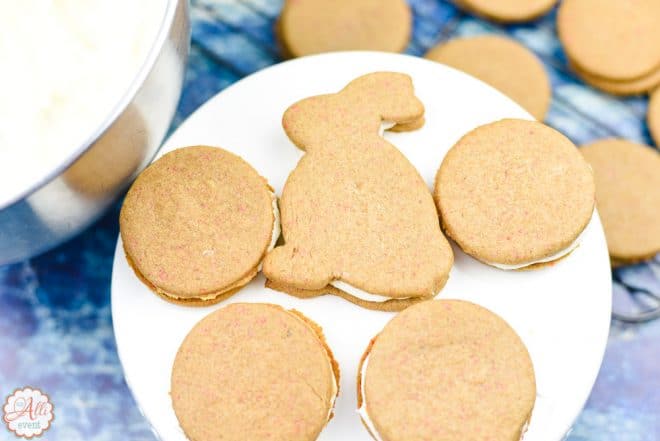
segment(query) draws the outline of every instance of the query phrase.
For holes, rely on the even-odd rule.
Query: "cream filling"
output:
[[[339,280],[330,281],[330,285],[334,286],[342,291],[355,297],[362,300],[372,302],[382,302],[394,299],[401,300],[410,298],[412,297],[399,297],[395,298],[376,294],[369,293],[346,282]]]
[[[266,251],[269,252],[273,250],[279,237],[281,232],[280,219],[280,214],[277,201],[277,198],[275,194],[271,192],[272,200],[272,208],[274,217],[274,221],[272,230],[271,241]]]
[[[492,262],[485,261],[483,262],[487,264],[503,270],[514,270],[523,268],[534,264],[551,262],[559,259],[567,255],[576,249],[579,245],[582,239],[584,232],[584,230],[569,246],[552,255],[536,260],[519,264],[504,264]]]
[[[382,121],[379,130],[379,136],[384,136],[384,132],[389,129],[395,126],[396,124],[395,122],[391,121]]]
[[[269,245],[266,251],[266,254],[273,250],[279,237],[281,233],[280,218],[280,214],[277,202],[277,198],[275,194],[271,192],[272,200],[272,208],[274,219],[271,236],[271,240]],[[263,258],[257,268],[258,272],[262,270],[263,262]]]
[[[361,371],[361,377],[360,388],[362,399],[362,404],[358,411],[359,414],[374,438],[378,441],[383,441],[380,435],[377,431],[373,422],[368,415],[366,403],[366,390],[365,386],[366,380],[366,371],[370,355],[367,355],[363,363]],[[521,431],[520,441],[522,441],[528,429],[530,420],[528,420],[524,425]]]
[[[523,441],[529,426],[530,420],[529,420],[527,421],[526,421],[521,431],[519,441]]]
[[[382,441],[382,439],[369,415],[368,415],[366,403],[366,390],[365,386],[366,380],[366,372],[369,360],[370,355],[368,354],[364,361],[362,365],[361,373],[361,377],[360,388],[362,399],[362,404],[358,411],[358,412],[368,429],[376,440],[377,441]]]
[[[330,402],[330,405],[327,416],[327,421],[329,421],[334,410],[335,404],[337,398],[338,390],[337,379],[335,375],[331,360],[329,355],[327,355],[329,365],[331,370],[332,376],[333,389],[332,394],[332,398]]]

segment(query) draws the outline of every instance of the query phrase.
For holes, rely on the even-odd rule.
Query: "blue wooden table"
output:
[[[155,440],[148,423],[141,415],[124,381],[115,346],[110,308],[110,280],[113,254],[118,232],[117,222],[119,207],[117,203],[105,217],[67,244],[32,260],[0,268],[0,394],[3,398],[16,388],[26,385],[38,386],[49,393],[55,405],[55,421],[43,439],[71,441]],[[554,29],[554,13],[529,25],[506,27],[491,24],[464,14],[447,2],[439,0],[410,0],[415,16],[414,37],[406,52],[419,55],[439,42],[458,35],[469,35],[487,32],[506,33],[527,45],[544,61],[552,81],[554,96],[547,123],[559,129],[579,144],[604,137],[617,136],[651,144],[644,121],[647,102],[645,98],[618,99],[595,91],[581,83],[569,70]],[[660,441],[660,320],[642,325],[625,325],[614,321],[602,369],[589,402],[568,439],[574,441]],[[280,0],[195,0],[192,7],[193,41],[185,88],[175,121],[174,127],[206,100],[242,77],[281,60],[273,37],[273,22],[281,7]],[[635,293],[651,292],[660,293],[660,256],[652,262],[620,269],[615,272],[615,305],[622,307],[633,300]],[[0,439],[14,439],[0,425]],[[561,326],[561,317],[557,317],[557,326]]]

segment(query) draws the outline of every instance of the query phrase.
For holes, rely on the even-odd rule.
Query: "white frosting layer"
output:
[[[278,206],[277,202],[277,198],[275,194],[271,192],[272,198],[272,207],[274,218],[270,243],[267,249],[267,253],[273,250],[279,237],[281,232],[280,219],[280,215]],[[260,262],[258,266],[258,271],[262,271],[263,262]]]
[[[330,365],[330,368],[332,372],[333,385],[333,389],[332,398],[330,404],[329,411],[328,409],[327,421],[329,421],[333,412],[335,405],[336,400],[338,391],[337,379],[335,375],[331,360],[330,359],[329,354],[328,356],[328,361]]]
[[[539,263],[543,263],[550,262],[557,260],[567,255],[576,249],[579,245],[581,241],[584,231],[569,245],[569,246],[562,250],[554,254],[534,261],[518,264],[504,264],[485,261],[483,262],[489,265],[505,270],[514,270],[523,268],[532,265]]]
[[[524,438],[528,429],[530,420],[528,420],[524,425],[522,431],[521,429],[521,434],[519,440],[519,441],[523,441]]]
[[[395,122],[389,121],[382,121],[381,124],[379,131],[379,135],[382,136],[383,136],[385,131],[395,126],[396,124]]]
[[[280,221],[280,215],[276,195],[273,193],[271,193],[272,197],[272,208],[274,217],[274,221],[272,230],[271,241],[267,250],[269,252],[273,250],[279,237],[281,232]]]
[[[373,302],[382,302],[394,299],[393,297],[384,296],[367,292],[348,283],[340,280],[335,280],[329,283],[344,292],[362,300]],[[403,299],[411,297],[406,297],[402,298],[395,298],[398,299]]]
[[[358,411],[362,419],[374,438],[378,441],[383,441],[380,435],[377,431],[374,425],[367,412],[366,399],[366,391],[365,387],[366,379],[366,372],[368,364],[369,358],[368,354],[363,363],[361,371],[361,377],[360,388],[362,399],[362,404]]]

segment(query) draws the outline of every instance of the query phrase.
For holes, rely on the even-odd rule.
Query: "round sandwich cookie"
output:
[[[593,87],[601,90],[607,93],[620,96],[631,96],[646,93],[656,88],[660,83],[660,69],[655,70],[648,74],[635,79],[622,81],[615,81],[593,75],[580,69],[577,65],[572,65],[573,70],[582,78],[584,82]]]
[[[647,118],[648,127],[656,146],[660,146],[660,87],[652,93],[650,97]]]
[[[617,0],[564,0],[559,7],[557,22],[559,37],[569,58],[581,71],[612,81],[637,79],[659,69],[660,63],[660,0],[648,0],[625,1]]]
[[[196,146],[177,149],[163,156],[142,172],[131,187],[124,201],[120,215],[120,232],[127,260],[139,278],[152,290],[166,300],[179,304],[199,306],[215,303],[228,297],[250,281],[257,273],[264,255],[273,248],[279,236],[279,216],[276,197],[267,182],[246,162],[236,155],[217,147]]]
[[[543,66],[534,54],[522,45],[509,38],[493,35],[480,36],[454,39],[433,48],[424,56],[428,59],[439,62],[469,74],[485,82],[511,98],[522,106],[538,120],[543,120],[550,104],[551,96],[551,90],[549,78]]]
[[[595,203],[595,185],[592,171],[573,143],[559,132],[539,122],[513,119],[506,119],[478,127],[462,137],[447,153],[436,176],[434,195],[445,231],[466,253],[487,264],[503,269],[537,268],[558,260],[571,253],[579,244],[581,234],[590,221]]]
[[[530,21],[543,15],[550,11],[557,2],[557,0],[455,0],[455,3],[468,11],[492,20],[504,23],[513,23]]]
[[[610,256],[614,265],[631,264],[649,259],[660,252],[660,154],[657,149],[621,139],[605,139],[582,147],[580,151],[593,168],[596,182],[596,197],[598,210],[604,229]]]
[[[338,394],[339,370],[332,353],[325,341],[320,327],[297,311],[288,311],[276,305],[236,303],[213,312],[197,323],[184,340],[177,353],[172,370],[170,394],[174,411],[181,427],[189,440],[202,441],[284,440],[291,441],[314,441],[333,415],[334,403]]]
[[[412,14],[409,6],[405,0],[308,0],[304,1],[286,0],[277,25],[277,34],[286,56],[294,57],[327,52],[347,50],[368,50],[394,52],[400,52],[405,49],[410,39],[412,24]]]
[[[470,302],[455,300],[438,300],[419,303],[396,315],[372,341],[362,357],[357,380],[359,413],[364,424],[376,441],[419,441],[428,440],[461,441],[479,440],[520,441],[523,437],[532,415],[536,397],[535,373],[529,353],[518,335],[503,319],[486,309]]]

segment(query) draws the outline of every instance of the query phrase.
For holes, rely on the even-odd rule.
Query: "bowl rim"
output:
[[[162,18],[157,35],[148,52],[147,56],[121,97],[117,100],[112,109],[101,122],[95,127],[81,144],[74,151],[59,162],[45,175],[28,186],[18,189],[8,197],[0,201],[0,212],[9,209],[15,204],[25,199],[58,177],[86,152],[103,135],[125,110],[133,100],[144,83],[147,77],[151,73],[164,45],[168,38],[180,3],[188,0],[166,0],[167,6]]]

